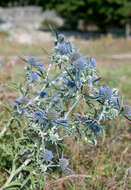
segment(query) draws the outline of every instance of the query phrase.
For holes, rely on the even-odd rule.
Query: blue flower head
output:
[[[29,101],[29,100],[26,96],[22,96],[24,97],[16,98],[14,101],[14,106],[22,106],[26,105]]]
[[[51,151],[46,149],[46,150],[41,153],[41,157],[43,162],[46,161],[48,163],[49,161],[50,163],[53,158],[53,155]]]
[[[104,100],[110,100],[112,97],[112,93],[113,95],[112,91],[113,90],[108,87],[101,87],[99,91],[99,95],[98,93],[99,98],[97,99]]]
[[[71,52],[70,54],[70,58],[72,62],[78,60],[76,59],[80,58],[81,55],[79,51],[75,52]]]
[[[38,70],[42,72],[44,71],[44,64],[39,62],[35,64],[34,67]]]
[[[41,91],[39,95],[41,97],[39,98],[44,98],[48,96],[48,92],[44,91]]]
[[[57,51],[59,51],[61,55],[69,54],[72,50],[72,48],[70,44],[71,43],[62,42],[64,43],[59,43],[56,47]]]
[[[40,71],[43,72],[44,70],[44,64],[40,62],[38,62],[38,58],[34,56],[27,56],[26,61],[27,59],[28,64]]]
[[[13,103],[14,107],[18,107],[18,106],[22,105],[21,98],[16,98]]]
[[[28,75],[28,80],[30,83],[34,83],[38,82],[39,78],[39,75],[35,72],[30,72]]]
[[[35,66],[38,60],[37,57],[33,56],[27,56],[27,61],[31,66]]]
[[[79,58],[75,61],[74,66],[76,69],[84,70],[86,67],[85,61],[86,63],[85,59],[84,59],[81,57]]]
[[[35,112],[34,113],[34,118],[38,119],[39,118],[44,118],[44,113],[40,112],[41,111],[37,111]]]
[[[29,100],[26,96],[22,96],[24,97],[17,98],[14,100],[13,105],[14,111],[14,115],[17,117],[21,115],[27,115],[28,114],[28,110],[23,106],[27,106],[25,105],[28,104]]]
[[[63,88],[64,87],[68,87],[76,89],[76,85],[75,82],[67,79],[65,79],[62,83]]]
[[[39,111],[35,111],[37,112],[34,112],[34,115],[33,120],[39,123],[39,124],[43,124],[44,123],[46,118],[44,113]]]
[[[90,58],[89,60],[92,67],[96,67],[96,59],[94,58]]]
[[[59,158],[59,164],[62,170],[63,171],[64,171],[68,169],[69,161],[69,160],[65,158],[61,158],[60,160]]]
[[[90,125],[90,127],[94,134],[97,135],[100,133],[100,128],[97,124],[93,123],[95,124]]]
[[[116,97],[111,97],[111,101],[112,101],[115,107],[117,107],[119,105],[118,100],[118,98]]]
[[[67,83],[67,86],[73,88],[77,87],[76,86],[75,82],[73,82],[69,80]]]
[[[130,121],[131,121],[131,106],[127,105],[124,105],[123,101],[123,97],[121,97],[121,102],[119,99],[118,102],[119,106],[122,114],[124,117]]]
[[[58,38],[57,36],[58,39],[56,39],[60,42],[62,42],[66,40],[65,36],[62,34],[58,34]]]
[[[131,106],[127,105],[123,105],[122,110],[123,108],[123,115],[127,117],[131,117]]]

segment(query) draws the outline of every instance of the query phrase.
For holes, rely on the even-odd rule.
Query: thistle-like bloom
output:
[[[74,66],[76,69],[84,70],[86,67],[86,60],[82,57],[79,58],[75,61]]]
[[[123,97],[121,97],[121,102],[119,99],[118,103],[120,107],[121,112],[124,117],[131,121],[131,106],[128,105],[124,105],[123,101]]]
[[[111,100],[116,108],[118,105],[118,97],[112,97]]]
[[[40,62],[38,62],[33,66],[39,71],[44,72],[44,64]]]
[[[17,98],[13,101],[15,102],[13,103],[15,108],[19,108],[24,106],[25,105],[29,102],[29,100],[26,96],[22,96],[24,97]]]
[[[74,82],[72,79],[72,81],[65,77],[63,77],[62,85],[63,87],[67,87],[76,88],[75,80]],[[76,70],[75,68],[73,72],[74,72],[75,74]]]
[[[39,111],[35,111],[37,112],[34,112],[34,115],[33,120],[39,123],[39,124],[43,124],[47,118],[46,118],[44,113]]]
[[[61,157],[63,158],[59,159],[59,164],[63,172],[64,171],[68,169],[69,161],[68,159]]]
[[[24,97],[17,98],[14,100],[13,105],[14,110],[14,114],[17,118],[19,115],[27,115],[28,114],[28,110],[23,106],[27,106],[25,105],[28,104],[29,100],[26,96],[22,96]]]
[[[35,72],[30,72],[28,75],[28,80],[30,83],[34,83],[38,82],[39,78],[39,75]]]
[[[98,97],[99,95],[98,99],[103,100],[110,100],[112,97],[112,89],[111,89],[108,87],[101,87],[99,91]]]
[[[127,105],[123,105],[123,115],[127,117],[131,117],[131,106]]]
[[[64,43],[60,43],[56,46],[56,50],[62,55],[69,54],[71,51],[72,53],[72,48],[70,44],[71,43],[62,42]]]
[[[74,88],[76,88],[76,86],[75,82],[73,82],[69,80],[68,80],[66,85],[69,87]]]
[[[39,95],[41,97],[39,98],[44,98],[48,96],[48,92],[44,91],[41,91]]]
[[[27,59],[27,61],[31,66],[35,66],[38,61],[37,57],[33,56],[27,56],[26,61]]]
[[[71,52],[70,54],[70,58],[72,62],[77,60],[77,59],[81,57],[81,55],[79,51],[75,52]]]
[[[46,150],[41,153],[41,157],[43,162],[46,161],[48,163],[49,161],[50,163],[53,158],[53,155],[51,151],[46,149]]]
[[[89,60],[91,64],[92,67],[96,67],[96,59],[94,58],[90,58]]]
[[[100,127],[95,123],[91,125],[90,126],[90,127],[94,134],[97,135],[100,133]]]
[[[66,40],[65,36],[62,34],[58,34],[58,38],[57,36],[58,40],[57,38],[58,42],[62,42]]]
[[[24,59],[26,59],[29,65],[33,67],[42,72],[44,71],[44,64],[40,62],[38,62],[38,58],[34,56],[28,56]]]

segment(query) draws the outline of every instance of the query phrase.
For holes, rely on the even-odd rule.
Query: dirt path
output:
[[[112,55],[111,58],[116,59],[131,59],[131,54],[114,54],[116,55]]]

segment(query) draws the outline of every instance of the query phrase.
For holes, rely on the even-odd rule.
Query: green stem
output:
[[[0,133],[0,137],[2,137],[5,133],[14,119],[15,118],[11,118],[8,122],[6,126],[4,127]]]
[[[27,165],[28,165],[31,160],[29,159],[25,160],[25,161],[19,168],[14,171],[12,169],[12,172],[8,179],[7,180],[3,187],[0,188],[0,190],[2,190],[6,189],[6,188],[11,182],[16,175],[21,172],[22,169]]]
[[[77,98],[76,102],[73,104],[72,105],[69,109],[67,113],[65,114],[64,119],[68,119],[66,118],[68,117],[70,113],[76,105],[78,102],[80,98],[80,94]]]

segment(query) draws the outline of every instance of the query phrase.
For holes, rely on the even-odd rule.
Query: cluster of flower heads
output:
[[[63,34],[56,34],[56,39],[52,54],[50,55],[51,61],[48,67],[43,63],[38,61],[37,57],[26,56],[22,58],[27,62],[27,67],[25,67],[26,73],[26,81],[23,87],[19,88],[20,95],[21,96],[14,101],[14,117],[21,117],[23,114],[26,119],[28,127],[24,138],[28,141],[25,144],[24,155],[22,152],[18,155],[25,156],[29,156],[37,161],[37,165],[45,175],[47,171],[57,167],[62,169],[62,171],[72,171],[68,168],[69,164],[69,160],[63,156],[63,150],[62,143],[64,138],[71,136],[78,137],[87,142],[94,144],[96,144],[96,140],[100,134],[106,120],[113,119],[121,114],[128,119],[131,120],[131,107],[123,104],[123,100],[120,96],[117,89],[104,86],[100,86],[99,82],[100,78],[96,70],[96,59],[81,55],[80,50],[76,50],[72,44],[68,42]],[[81,102],[84,102],[84,107],[82,111],[80,109],[75,109],[76,105],[79,105],[79,108],[81,107]],[[49,70],[54,70],[54,74]]]

